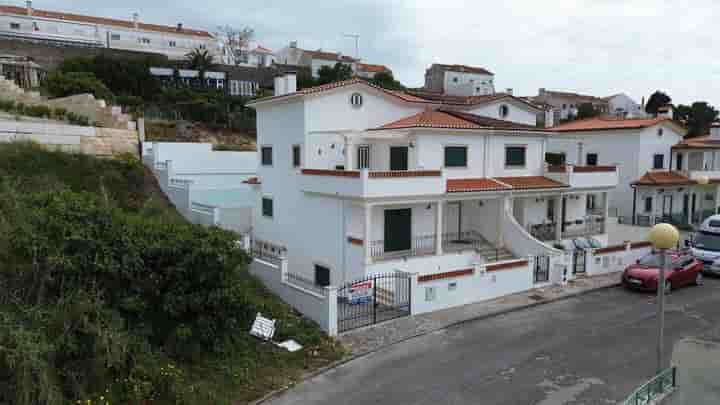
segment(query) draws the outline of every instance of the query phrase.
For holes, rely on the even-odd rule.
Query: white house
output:
[[[186,54],[195,49],[205,49],[215,56],[220,56],[222,52],[216,39],[208,31],[186,28],[181,22],[174,26],[166,26],[141,22],[138,13],[133,14],[132,20],[123,20],[44,10],[34,8],[31,0],[27,0],[25,8],[0,4],[0,36],[4,37],[53,42],[78,46],[101,47],[133,51],[138,51],[162,54],[174,60],[184,59]]]
[[[714,173],[720,166],[720,154],[717,160],[713,160],[716,153],[712,139],[706,139],[683,141],[686,129],[672,121],[669,117],[638,119],[596,118],[571,122],[551,128],[558,134],[550,139],[548,152],[563,154],[565,161],[585,166],[617,165],[619,172],[619,185],[611,194],[611,210],[619,216],[623,222],[649,224],[664,220],[682,224],[690,223],[693,216],[717,206],[713,185],[705,186],[698,185],[697,179],[705,175],[720,179],[720,172]],[[713,194],[712,199],[707,200],[709,194]]]
[[[605,228],[609,192],[618,184],[616,167],[545,166],[544,159],[551,133],[531,123],[514,122],[479,115],[486,106],[432,101],[402,92],[388,91],[357,79],[296,91],[296,78],[292,74],[276,78],[276,95],[249,103],[257,112],[258,145],[261,160],[257,178],[249,181],[258,190],[252,237],[285,253],[290,271],[318,286],[347,284],[368,275],[399,271],[420,274],[423,280],[449,279],[478,271],[511,270],[512,277],[483,279],[488,285],[452,298],[453,306],[471,299],[505,294],[560,280],[563,269],[543,267],[529,268],[528,258],[563,255],[550,243],[591,236],[596,246],[608,243]],[[515,105],[515,100],[504,100],[508,109]]]
[[[620,93],[605,98],[609,105],[608,112],[610,115],[623,118],[645,118],[647,115],[642,106],[630,97],[624,93]]]
[[[296,41],[292,41],[289,45],[278,51],[275,59],[277,63],[300,66],[309,66],[313,77],[317,79],[319,70],[324,66],[332,68],[338,63],[350,66],[354,73],[357,69],[357,64],[359,60],[337,52],[324,51],[320,49],[314,51],[299,48]]]
[[[486,69],[479,67],[460,65],[433,64],[426,70],[425,77],[425,90],[448,95],[465,96],[491,95],[495,93],[494,80],[494,74]]]

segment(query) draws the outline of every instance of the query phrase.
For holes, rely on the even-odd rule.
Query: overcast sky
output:
[[[484,67],[495,73],[496,90],[513,87],[516,95],[536,95],[539,87],[580,92],[601,96],[624,92],[639,101],[656,89],[665,90],[677,104],[703,100],[720,106],[720,43],[716,37],[720,3],[712,0],[674,1],[648,0],[492,0],[469,1],[457,0],[256,0],[122,0],[34,0],[35,7],[127,19],[139,11],[142,21],[172,25],[182,21],[188,27],[216,30],[217,25],[249,26],[255,29],[255,39],[267,48],[278,49],[297,39],[301,48],[333,50],[354,56],[354,40],[342,36],[349,33],[360,35],[360,56],[366,62],[388,65],[406,86],[422,86],[425,68],[432,63],[457,63]]]

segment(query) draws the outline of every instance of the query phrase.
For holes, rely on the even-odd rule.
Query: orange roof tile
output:
[[[371,64],[358,63],[357,65],[357,69],[359,70],[373,73],[377,73],[391,71],[387,67],[383,65]]]
[[[712,139],[708,136],[702,136],[704,137],[687,138],[672,147],[674,149],[698,149],[711,148],[715,149],[720,148],[720,139]]]
[[[691,185],[697,184],[697,182],[677,172],[669,171],[649,171],[639,179],[632,183],[632,185],[653,186]]]
[[[447,179],[447,193],[464,192],[493,191],[511,190],[511,187],[500,183],[490,178],[468,178],[464,179]]]
[[[258,185],[261,184],[258,178],[257,177],[253,177],[243,181],[244,184]]]
[[[561,132],[587,131],[604,130],[633,129],[640,129],[652,126],[667,121],[672,122],[671,119],[664,117],[633,119],[621,119],[605,117],[597,117],[587,119],[574,121],[562,124],[549,128],[550,131]]]
[[[131,21],[99,17],[88,16],[76,14],[37,9],[33,9],[33,16],[45,18],[80,22],[85,23],[114,26],[132,29],[135,24]],[[177,27],[167,26],[153,24],[139,23],[139,28],[144,30],[192,36],[200,36],[210,38],[214,37],[207,31],[184,28],[178,31]],[[22,7],[0,5],[0,13],[6,13],[20,15],[27,15],[27,9]]]
[[[498,177],[494,179],[508,185],[517,190],[534,189],[559,188],[569,187],[567,185],[542,176],[519,176],[515,177]]]
[[[420,128],[457,129],[499,129],[525,131],[542,131],[539,128],[527,125],[457,111],[441,109],[437,110],[427,109],[424,111],[384,125],[373,130]]]

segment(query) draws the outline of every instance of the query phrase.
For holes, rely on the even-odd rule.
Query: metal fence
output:
[[[673,391],[676,386],[676,368],[672,367],[663,371],[634,391],[623,403],[623,405],[645,405],[664,394]]]
[[[376,240],[370,242],[370,254],[372,258],[379,259],[389,259],[410,256],[416,256],[434,254],[435,250],[435,234],[430,234],[426,235],[414,236],[410,241],[410,245],[409,249],[387,251],[385,240]]]
[[[283,281],[285,282],[321,295],[326,295],[325,287],[315,284],[314,281],[295,273],[287,272],[283,274],[285,278]]]

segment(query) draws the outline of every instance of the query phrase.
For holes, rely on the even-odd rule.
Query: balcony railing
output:
[[[673,391],[677,385],[676,384],[676,368],[672,367],[661,372],[633,392],[622,404],[625,405],[644,405],[652,403],[653,400]]]
[[[591,215],[575,221],[569,221],[565,223],[565,230],[561,232],[561,239],[567,239],[582,237],[587,237],[602,234],[606,232],[606,221],[605,217],[595,215]],[[531,235],[537,239],[543,241],[552,241],[556,240],[556,231],[557,223],[552,223],[534,224],[528,225],[528,230]]]
[[[386,248],[385,240],[376,240],[370,242],[370,256],[374,259],[391,259],[412,256],[416,256],[431,255],[435,254],[435,234],[430,234],[426,235],[416,236],[411,239],[409,248],[407,249],[387,251]]]
[[[442,236],[442,240],[443,250],[447,252],[454,252],[472,249],[479,249],[486,243],[484,239],[477,231],[472,230],[458,233],[444,233]]]
[[[586,166],[564,165],[549,165],[546,169],[546,177],[573,187],[615,187],[618,183],[618,171],[616,166]]]
[[[413,196],[418,195],[439,194],[444,193],[446,189],[445,178],[441,170],[376,171],[359,170],[336,170],[314,169],[302,169],[301,190],[308,192],[355,197]]]

